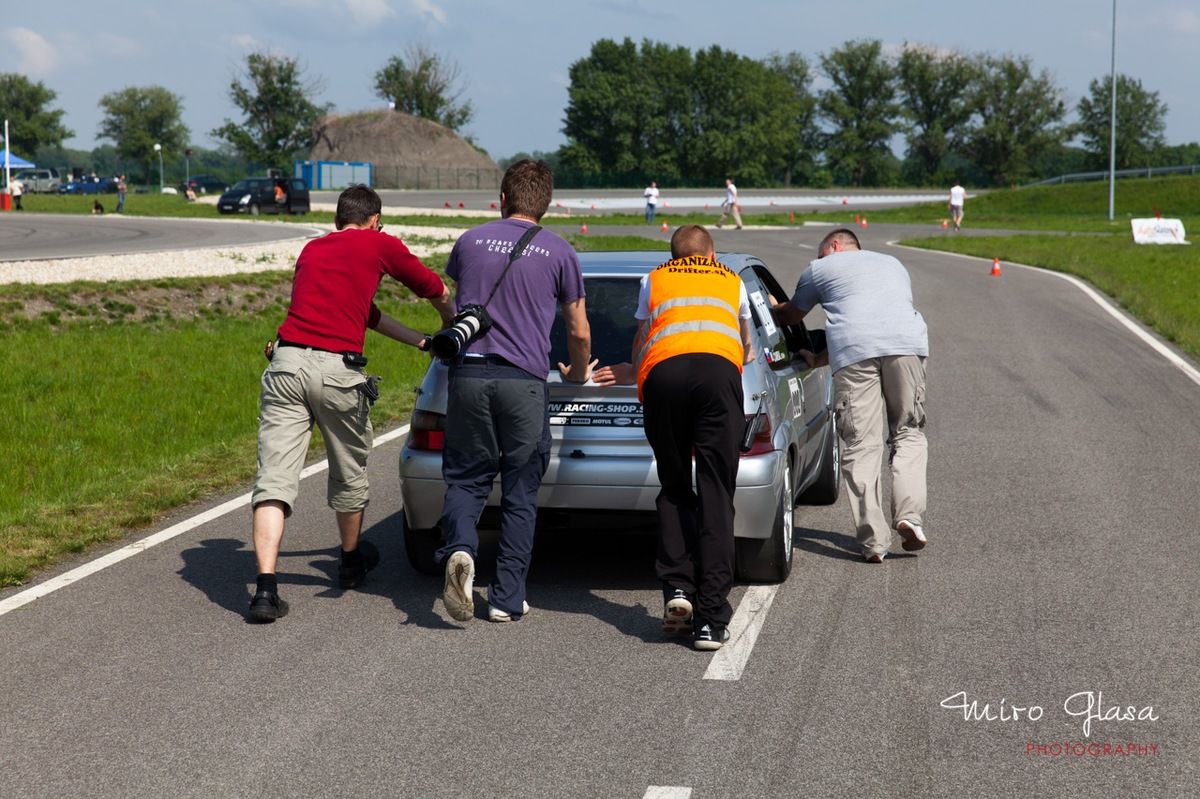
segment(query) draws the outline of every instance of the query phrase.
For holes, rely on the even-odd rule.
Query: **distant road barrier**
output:
[[[1176,174],[1189,174],[1194,175],[1200,172],[1200,165],[1189,165],[1187,166],[1163,167],[1151,167],[1119,170],[1115,172],[1116,177],[1151,177],[1159,175]],[[1044,185],[1062,184],[1068,182],[1106,179],[1110,175],[1109,170],[1101,171],[1074,173],[1065,174],[1052,178],[1022,185],[1022,188]]]

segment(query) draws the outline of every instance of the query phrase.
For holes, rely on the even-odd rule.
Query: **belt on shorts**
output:
[[[292,342],[284,339],[280,337],[276,339],[279,347],[289,347],[314,350],[343,356],[344,357],[349,356],[358,358],[362,358],[362,353],[353,351],[336,351],[321,347]]]
[[[506,366],[514,366],[512,362],[499,355],[488,353],[466,353],[461,356],[461,363],[465,365],[484,364],[488,364]]]

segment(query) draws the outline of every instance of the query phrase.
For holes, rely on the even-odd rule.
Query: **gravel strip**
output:
[[[168,252],[97,256],[93,257],[0,263],[0,284],[22,283],[45,284],[84,281],[147,280],[168,277],[214,276],[277,270],[291,270],[306,240],[299,239],[272,243],[178,250]],[[454,241],[464,231],[449,228],[389,226],[385,232],[405,240],[416,239],[409,247],[419,258],[449,251]]]

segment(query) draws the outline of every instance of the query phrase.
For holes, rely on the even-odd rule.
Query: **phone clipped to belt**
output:
[[[350,352],[346,352],[342,354],[344,364],[351,368],[365,368],[368,362],[367,357],[360,353]]]

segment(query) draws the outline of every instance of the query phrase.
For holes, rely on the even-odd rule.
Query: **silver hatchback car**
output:
[[[752,310],[756,359],[743,369],[746,427],[735,498],[736,575],[742,581],[780,582],[790,574],[793,552],[793,510],[796,504],[832,504],[838,497],[840,482],[840,444],[834,425],[832,377],[828,366],[809,368],[797,354],[802,348],[816,353],[824,349],[824,331],[775,324],[770,311],[771,301],[789,298],[761,260],[749,254],[724,253],[717,258],[737,272],[745,283]],[[553,364],[567,360],[564,326],[560,315],[551,333],[549,422],[552,434],[550,462],[539,492],[539,529],[557,529],[565,534],[655,529],[655,501],[660,488],[653,453],[643,433],[643,415],[635,387],[564,383]],[[447,403],[448,367],[434,360],[419,387],[409,435],[399,458],[405,551],[413,567],[427,574],[441,571],[433,555],[441,544],[439,522],[445,488],[441,474],[441,451]],[[594,355],[602,365],[628,361],[637,324],[633,316],[641,278],[669,255],[653,252],[596,252],[580,254]],[[501,495],[497,479],[481,520],[481,527],[496,526]]]

